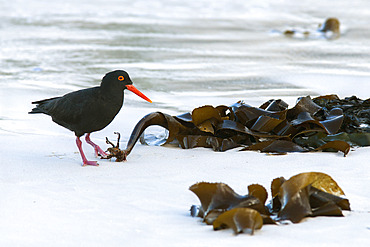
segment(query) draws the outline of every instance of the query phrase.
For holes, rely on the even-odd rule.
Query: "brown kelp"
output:
[[[350,210],[350,205],[348,199],[344,198],[344,193],[334,179],[325,173],[315,172],[307,172],[298,174],[287,180],[282,177],[276,178],[271,182],[271,200],[266,206],[265,203],[268,195],[266,190],[263,186],[256,184],[248,185],[248,195],[239,195],[226,184],[222,183],[211,183],[203,182],[192,185],[189,189],[199,198],[201,205],[197,206],[193,205],[191,209],[191,216],[201,217],[206,224],[213,225],[214,230],[218,230],[228,228],[232,228],[237,235],[247,229],[252,235],[256,229],[261,229],[263,224],[276,224],[282,221],[289,220],[294,223],[299,223],[304,217],[329,216],[343,216],[342,210]]]
[[[319,24],[319,28],[315,30],[307,30],[300,28],[291,28],[284,31],[282,33],[287,37],[303,39],[312,39],[325,38],[329,40],[339,39],[340,35],[340,22],[337,18],[333,17],[329,17],[331,18],[327,18],[323,24]]]
[[[225,151],[237,147],[243,147],[241,151],[251,150],[270,153],[284,154],[290,152],[329,151],[342,151],[345,157],[350,150],[351,146],[370,146],[370,100],[361,100],[353,96],[342,100],[336,94],[317,97],[313,99],[309,96],[298,98],[297,102],[294,107],[288,109],[288,104],[281,100],[271,100],[266,102],[259,107],[254,107],[240,101],[230,106],[221,105],[216,107],[208,105],[196,108],[193,111],[176,116],[172,116],[161,112],[154,112],[147,115],[139,121],[132,132],[126,148],[120,152],[119,160],[125,160],[146,128],[153,125],[158,125],[168,130],[168,136],[162,143],[174,143],[185,149],[200,147],[211,148],[216,151]]]

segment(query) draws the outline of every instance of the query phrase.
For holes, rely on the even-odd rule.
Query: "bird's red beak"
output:
[[[126,88],[140,97],[149,102],[152,103],[152,101],[142,93],[135,87],[132,85],[126,85]]]

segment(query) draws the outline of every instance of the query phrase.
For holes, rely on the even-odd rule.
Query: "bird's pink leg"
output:
[[[86,142],[92,146],[93,146],[93,147],[95,151],[95,155],[98,157],[99,155],[103,157],[104,158],[105,158],[109,155],[103,151],[98,145],[91,141],[90,137],[90,133],[88,133],[85,138]]]
[[[94,166],[98,166],[98,163],[95,161],[91,161],[87,160],[82,148],[82,143],[79,137],[76,137],[76,143],[78,147],[79,151],[83,161],[83,166],[90,165]]]

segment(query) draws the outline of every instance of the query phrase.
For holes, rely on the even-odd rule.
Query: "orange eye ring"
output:
[[[118,80],[121,81],[125,80],[124,79],[124,76],[118,76]]]

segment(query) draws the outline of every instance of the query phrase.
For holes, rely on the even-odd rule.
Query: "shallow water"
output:
[[[276,1],[268,0],[240,1],[216,1],[208,0],[194,1],[164,0],[160,1],[94,0],[74,1],[70,0],[48,1],[13,0],[2,1],[0,11],[0,99],[0,119],[16,117],[30,109],[29,100],[55,96],[74,90],[97,84],[106,72],[116,69],[123,69],[129,72],[137,87],[154,100],[154,107],[182,111],[186,111],[203,104],[228,104],[241,99],[257,103],[270,98],[295,98],[306,94],[316,95],[324,93],[342,93],[343,89],[323,86],[338,83],[339,87],[350,84],[352,88],[365,87],[361,90],[348,91],[348,96],[357,93],[361,97],[368,97],[370,73],[370,32],[368,28],[370,9],[370,1],[335,1],[335,7],[331,1]],[[341,37],[335,41],[322,38],[295,39],[285,37],[278,32],[293,27],[314,30],[328,17],[337,17],[342,23]],[[126,93],[128,105],[144,105],[141,99]]]

